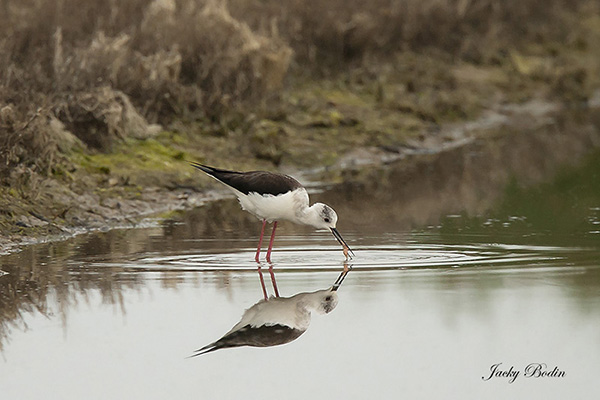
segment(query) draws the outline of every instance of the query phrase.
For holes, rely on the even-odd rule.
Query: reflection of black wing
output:
[[[193,357],[224,348],[238,347],[242,346],[263,347],[269,347],[284,344],[292,341],[296,339],[306,331],[301,330],[282,325],[277,324],[275,325],[266,325],[255,327],[248,325],[225,336],[217,341],[197,350],[191,357]]]
[[[217,179],[227,185],[247,195],[254,192],[262,195],[266,194],[277,195],[286,193],[290,191],[301,187],[300,183],[292,177],[286,175],[262,171],[242,172],[231,171],[214,168],[197,163],[191,163],[192,166],[201,170]]]

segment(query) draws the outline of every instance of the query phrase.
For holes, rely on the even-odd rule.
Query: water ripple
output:
[[[481,244],[451,245],[410,243],[399,245],[378,245],[358,247],[355,249],[356,257],[350,262],[355,269],[376,270],[398,269],[449,268],[496,267],[543,267],[569,265],[569,258],[576,253],[580,259],[586,252],[585,248],[546,246],[532,246],[505,244]],[[233,248],[228,251],[216,250],[194,250],[184,254],[147,254],[137,259],[113,264],[127,269],[201,271],[238,271],[255,270],[257,265],[254,261],[254,248],[242,247],[237,249]],[[339,269],[344,263],[344,258],[338,246],[321,246],[310,243],[305,246],[291,245],[280,246],[273,253],[274,267],[281,271],[294,270],[326,271]],[[105,263],[92,264],[93,267],[112,265]]]

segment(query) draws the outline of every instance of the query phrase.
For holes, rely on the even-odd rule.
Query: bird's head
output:
[[[315,307],[315,312],[319,314],[325,314],[329,313],[337,307],[338,301],[338,296],[336,292],[330,289],[326,289],[314,293],[318,296],[318,303],[316,309]]]
[[[307,223],[312,226],[318,229],[329,229],[343,248],[347,259],[351,253],[353,256],[354,254],[336,228],[338,217],[335,211],[328,205],[321,203],[315,203],[309,208],[309,212],[307,216]]]
[[[335,229],[338,217],[335,211],[329,206],[325,204],[321,203],[316,203],[310,208],[313,210],[311,218],[311,225],[318,229]]]

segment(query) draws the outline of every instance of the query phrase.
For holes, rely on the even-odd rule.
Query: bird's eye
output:
[[[328,302],[332,300],[332,296],[327,296],[324,298],[326,299],[324,300]]]
[[[324,221],[327,223],[331,222],[330,221],[330,218],[326,217],[325,219],[324,217]]]

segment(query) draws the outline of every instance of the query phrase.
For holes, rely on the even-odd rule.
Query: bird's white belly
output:
[[[302,194],[295,190],[277,196],[269,195],[261,195],[257,193],[251,193],[247,195],[238,194],[238,198],[242,208],[260,219],[265,219],[270,222],[277,220],[287,220],[297,222],[302,209]]]

